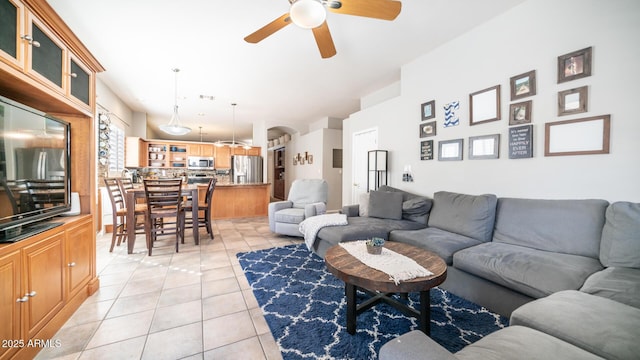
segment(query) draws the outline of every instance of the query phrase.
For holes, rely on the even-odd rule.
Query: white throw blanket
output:
[[[305,244],[310,251],[316,239],[317,233],[324,227],[329,226],[348,225],[346,214],[334,214],[326,214],[314,216],[306,219],[299,224],[299,231],[304,234]]]
[[[378,255],[368,254],[366,247],[366,240],[345,242],[339,244],[353,256],[369,267],[373,268],[386,273],[390,276],[390,280],[394,281],[396,285],[401,281],[407,281],[419,277],[423,277],[433,275],[433,273],[423,267],[412,259],[408,257],[385,248],[382,249],[382,253]]]

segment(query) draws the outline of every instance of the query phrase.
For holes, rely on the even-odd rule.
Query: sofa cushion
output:
[[[298,224],[305,219],[305,208],[285,208],[274,213],[275,222],[286,223]]]
[[[360,194],[359,199],[359,204],[358,209],[359,211],[358,216],[365,217],[363,216],[368,216],[368,211],[370,194],[368,192]]]
[[[402,208],[402,218],[408,220],[418,222],[427,225],[429,213],[431,209],[432,205],[432,200],[425,197],[416,197],[403,201]]]
[[[621,202],[617,202],[610,205],[606,211],[606,221],[602,233],[602,239],[600,249],[600,259],[603,264],[608,267],[619,267],[640,268],[640,203]]]
[[[397,192],[375,191],[371,191],[369,198],[368,216],[378,218],[398,220],[402,219],[402,194]]]
[[[494,242],[513,244],[553,252],[599,258],[600,242],[608,202],[604,200],[550,200],[507,198],[499,198],[496,213],[496,221],[493,239]]]
[[[537,359],[542,360],[555,359],[574,360],[603,359],[575,346],[544,333],[533,329],[521,326],[510,326],[485,336],[485,337],[455,353],[456,358],[460,360],[471,359],[476,360],[480,359],[485,360],[506,360]]]
[[[543,251],[521,246],[493,242],[482,244],[458,251],[453,256],[453,264],[456,268],[499,284],[534,298],[540,298],[561,290],[578,290],[590,275],[603,269],[598,260],[588,257]]]
[[[396,220],[366,217],[347,217],[348,226],[338,226],[324,227],[318,232],[317,237],[323,241],[335,245],[341,242],[345,241],[362,240],[374,237],[379,237],[388,240],[390,230],[400,229],[411,230],[424,228],[426,225],[406,220]]]
[[[595,273],[588,278],[580,290],[583,292],[607,298],[638,308],[640,308],[640,269],[619,267],[611,267]]]
[[[428,222],[429,214],[433,204],[433,200],[427,197],[415,194],[386,185],[381,185],[378,190],[381,191],[398,192],[403,195],[403,209],[402,218],[408,220],[419,222],[426,225]]]
[[[433,252],[443,259],[450,266],[453,261],[453,254],[458,251],[465,248],[476,245],[481,244],[478,240],[462,235],[431,227],[418,230],[395,230],[390,233],[389,240],[396,241],[416,246]]]
[[[636,359],[640,353],[640,327],[640,309],[636,308],[611,300],[591,295],[578,291],[569,290],[555,293],[547,297],[533,301],[520,307],[513,312],[510,319],[510,326],[520,325],[535,329],[565,341],[585,350],[608,359]]]
[[[482,242],[491,241],[494,224],[497,197],[491,194],[483,195],[470,195],[442,191],[434,193],[433,203],[428,222],[429,227],[434,227],[476,239]]]

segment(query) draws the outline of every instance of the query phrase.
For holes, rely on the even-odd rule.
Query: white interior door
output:
[[[373,128],[360,132],[354,133],[353,137],[352,160],[352,174],[353,182],[351,204],[357,204],[359,199],[360,194],[367,192],[367,169],[368,151],[378,149],[378,128]]]

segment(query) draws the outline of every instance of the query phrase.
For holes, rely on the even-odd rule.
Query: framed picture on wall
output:
[[[582,87],[558,92],[558,116],[580,113],[587,112],[587,105],[588,89],[587,85]]]
[[[494,135],[474,136],[469,138],[469,160],[488,159],[497,159],[499,156],[499,146],[500,134],[492,134]]]
[[[425,141],[421,141],[420,150],[420,159],[423,160],[433,160],[434,158],[433,144],[433,140],[427,140]]]
[[[470,105],[470,125],[476,125],[482,123],[493,121],[500,120],[500,84],[492,87],[475,92],[469,95]]]
[[[420,124],[419,133],[420,131],[420,137],[422,138],[436,135],[436,121],[433,121],[422,124]]]
[[[557,72],[558,70],[558,78],[557,82],[561,83],[581,78],[590,76],[592,68],[592,48],[590,47],[584,49],[578,50],[558,57]]]
[[[463,139],[456,139],[452,140],[438,141],[438,161],[459,161],[463,160]]]
[[[431,101],[423,103],[421,106],[421,117],[423,121],[426,120],[430,119],[435,118],[435,100],[431,100]]]
[[[536,74],[535,70],[527,72],[510,78],[511,101],[522,98],[531,96],[536,94]]]
[[[602,115],[593,117],[545,123],[545,156],[581,155],[592,154],[608,154],[610,141],[610,115]]]
[[[532,100],[516,103],[510,105],[509,125],[515,125],[529,123],[531,122]]]

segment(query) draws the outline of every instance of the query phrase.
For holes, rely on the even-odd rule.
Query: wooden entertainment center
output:
[[[55,346],[54,335],[83,302],[100,287],[96,272],[96,190],[95,101],[95,74],[105,70],[47,3],[41,0],[0,0],[0,33],[15,34],[15,41],[0,41],[0,95],[68,122],[71,126],[71,191],[79,193],[81,209],[79,216],[52,219],[62,225],[14,243],[0,245],[0,338],[3,342],[0,352],[0,360],[33,358],[44,346]]]

